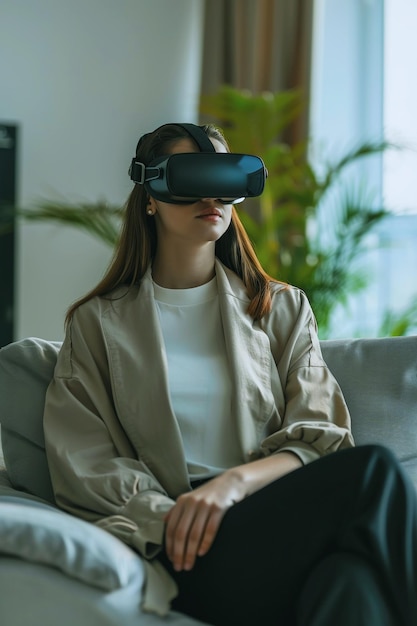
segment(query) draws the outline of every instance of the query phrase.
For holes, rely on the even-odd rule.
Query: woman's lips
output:
[[[210,209],[199,214],[197,217],[201,219],[205,219],[211,221],[216,221],[222,217],[221,211],[217,209]]]

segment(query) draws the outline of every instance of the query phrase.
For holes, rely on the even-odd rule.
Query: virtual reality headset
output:
[[[225,204],[238,203],[249,197],[259,196],[263,191],[267,172],[262,159],[254,155],[230,153],[218,153],[202,128],[191,124],[177,124],[187,130],[202,151],[190,153],[178,153],[160,156],[146,165],[136,158],[132,159],[129,175],[136,184],[144,185],[149,195],[160,201],[178,204],[191,204],[202,198],[215,198]]]

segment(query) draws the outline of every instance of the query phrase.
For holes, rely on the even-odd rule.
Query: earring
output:
[[[151,215],[155,214],[154,213],[152,209],[148,209],[147,212],[147,214],[151,216]]]

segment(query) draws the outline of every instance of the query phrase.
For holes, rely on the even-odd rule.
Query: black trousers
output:
[[[381,446],[363,446],[332,454],[291,473],[267,486],[228,510],[210,551],[198,560],[191,572],[174,572],[164,553],[159,557],[179,585],[179,595],[174,602],[174,608],[215,626],[417,626],[417,500],[414,488],[391,453]]]

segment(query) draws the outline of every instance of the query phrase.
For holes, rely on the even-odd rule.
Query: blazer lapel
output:
[[[247,313],[249,301],[243,284],[237,276],[217,260],[216,265],[216,272],[219,294],[219,300],[226,345],[233,381],[234,390],[232,404],[232,415],[236,422],[244,459],[248,461],[255,457],[267,421],[271,416],[275,408],[275,402],[271,387],[272,356],[268,337]]]
[[[180,431],[171,405],[168,386],[166,356],[153,291],[152,281],[149,270],[141,282],[140,288],[131,290],[126,296],[113,300],[103,316],[102,322],[109,353],[109,364],[117,413],[122,424],[139,457],[147,466],[159,481],[174,497],[189,488],[188,476]]]

